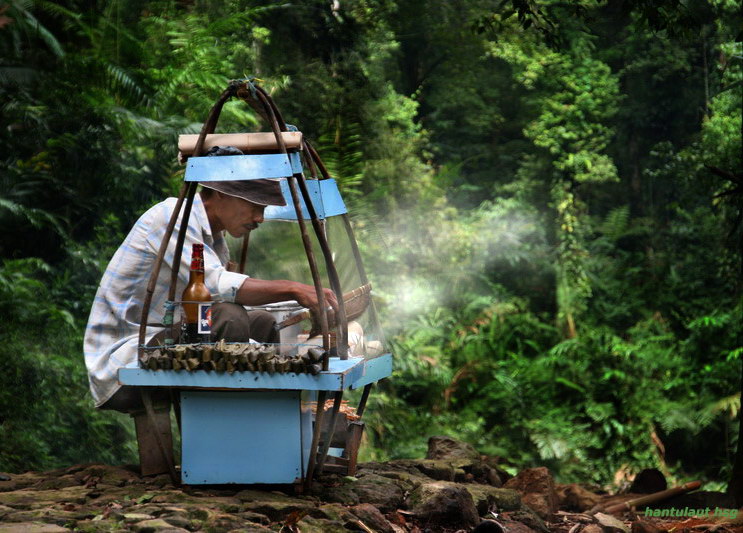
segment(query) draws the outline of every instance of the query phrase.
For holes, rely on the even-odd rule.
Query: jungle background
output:
[[[90,461],[137,462],[129,417],[93,410],[82,355],[82,334],[101,272],[135,220],[148,206],[177,191],[183,171],[176,161],[176,135],[196,132],[228,79],[257,76],[287,118],[314,141],[346,198],[395,359],[394,376],[374,390],[367,413],[366,460],[424,456],[427,435],[448,434],[470,442],[483,452],[503,457],[507,469],[546,464],[561,480],[607,485],[643,468],[658,467],[673,480],[705,479],[709,488],[726,488],[738,442],[743,340],[743,229],[741,225],[741,3],[736,0],[494,1],[375,0],[49,1],[14,0],[0,4],[0,316],[0,470],[16,472]],[[227,103],[217,131],[267,130],[243,103]],[[256,259],[282,257],[266,238],[255,245]],[[281,260],[267,275],[292,275],[292,260]]]

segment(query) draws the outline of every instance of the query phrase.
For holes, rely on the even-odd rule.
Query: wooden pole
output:
[[[329,426],[325,436],[322,448],[319,454],[319,458],[317,464],[317,468],[318,474],[322,474],[323,467],[330,447],[332,438],[334,434],[336,424],[343,395],[343,391],[341,390],[335,392],[335,396],[329,422]]]
[[[181,188],[177,202],[168,224],[156,257],[146,290],[143,306],[139,332],[139,356],[142,357],[145,342],[148,317],[154,290],[173,231],[184,200],[189,190],[189,184],[184,182]],[[210,111],[209,115],[203,126],[194,151],[194,155],[200,155],[203,148],[204,142],[207,134],[213,132],[223,105],[236,92],[236,86],[231,84],[221,95]],[[171,326],[173,309],[171,305],[166,312],[165,323],[170,319]],[[174,258],[173,268],[177,269],[176,265],[180,263],[180,254],[177,259]]]
[[[626,511],[632,508],[660,501],[697,489],[702,485],[701,481],[692,481],[680,486],[668,489],[609,506],[604,509],[599,506],[592,509],[588,514],[594,514],[601,511],[611,514]]]
[[[247,264],[247,256],[249,243],[250,231],[249,229],[244,236],[242,242],[240,257],[239,268],[238,272],[244,274]]]

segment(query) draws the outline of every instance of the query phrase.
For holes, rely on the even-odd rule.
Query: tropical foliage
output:
[[[738,441],[743,340],[743,242],[741,132],[740,0],[525,2],[520,0],[457,2],[375,0],[285,3],[263,0],[92,2],[11,0],[0,5],[0,219],[5,230],[0,237],[0,307],[4,323],[0,348],[0,470],[17,471],[91,460],[122,462],[136,460],[127,417],[91,409],[81,351],[82,333],[98,279],[113,251],[141,211],[176,189],[180,177],[175,148],[178,133],[195,132],[229,78],[260,77],[287,118],[315,142],[346,197],[395,357],[395,376],[375,389],[367,416],[366,458],[421,456],[427,435],[443,432],[468,440],[513,468],[546,463],[561,479],[610,483],[617,473],[655,466],[677,479],[696,474],[723,488],[729,478]],[[288,255],[274,268],[269,261],[286,247],[268,248],[290,232],[284,227],[252,244],[257,274],[308,278],[300,260]],[[229,102],[222,115],[219,131],[258,130],[266,126],[241,102]]]

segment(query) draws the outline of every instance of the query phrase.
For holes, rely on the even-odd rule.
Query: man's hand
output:
[[[295,300],[302,306],[310,309],[313,314],[317,316],[320,310],[320,306],[318,301],[317,292],[314,286],[287,280],[262,280],[254,278],[247,278],[240,287],[235,302],[244,305],[262,305],[287,300]],[[335,293],[330,289],[324,288],[323,293],[326,302],[334,311],[338,311],[338,303]]]
[[[318,315],[320,311],[320,306],[317,295],[317,292],[314,286],[298,283],[297,285],[295,298],[300,305],[309,309],[314,315]],[[338,311],[338,302],[335,294],[331,289],[323,288],[323,294],[325,298],[326,305],[329,305],[333,310]]]

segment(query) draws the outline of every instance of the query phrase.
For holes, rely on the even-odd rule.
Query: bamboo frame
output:
[[[251,231],[249,229],[242,239],[242,241],[238,271],[238,272],[244,274],[247,264],[247,255],[249,243],[249,239]]]

